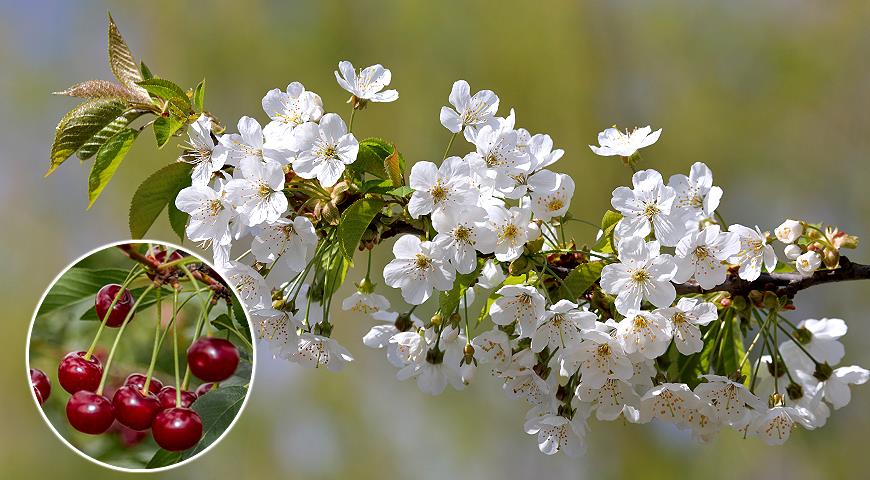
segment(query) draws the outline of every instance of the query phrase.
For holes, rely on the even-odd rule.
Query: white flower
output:
[[[538,324],[532,337],[531,348],[533,352],[540,352],[548,345],[552,349],[560,346],[564,352],[565,347],[579,341],[581,337],[581,330],[590,330],[594,328],[597,317],[593,312],[578,310],[578,305],[568,300],[561,300],[549,307],[542,317],[538,320]]]
[[[630,132],[623,132],[614,127],[608,128],[598,134],[599,147],[590,145],[591,150],[598,155],[605,156],[615,156],[630,157],[634,154],[641,148],[649,146],[655,143],[658,139],[661,133],[661,128],[653,133],[649,126],[641,128],[636,128]]]
[[[641,409],[640,422],[645,423],[655,417],[678,425],[687,425],[693,411],[699,404],[699,398],[689,388],[686,384],[678,383],[664,383],[651,389],[641,397]]]
[[[712,216],[720,202],[723,192],[720,187],[712,185],[713,180],[712,171],[703,163],[697,162],[692,165],[689,176],[677,174],[670,177],[668,184],[676,193],[676,198],[672,207],[686,210],[690,214],[690,218],[698,220]]]
[[[293,163],[293,169],[300,177],[308,179],[317,178],[323,187],[331,187],[340,179],[347,165],[352,164],[356,160],[359,148],[359,143],[353,135],[347,132],[347,128],[343,120],[337,115],[333,113],[324,114],[318,125],[309,121],[295,128],[294,135],[299,153]]]
[[[288,266],[291,271],[297,273],[302,272],[313,254],[313,250],[318,241],[318,237],[310,220],[306,217],[300,215],[292,219],[280,218],[273,223],[262,225],[256,229],[256,233],[251,243],[251,250],[257,260],[264,263],[274,262],[280,260]]]
[[[272,161],[265,162],[252,158],[246,158],[241,161],[240,169],[241,178],[235,178],[227,183],[225,187],[228,199],[235,205],[240,215],[246,219],[248,226],[253,226],[268,222],[276,222],[286,211],[288,207],[288,201],[283,191],[284,185],[284,173],[280,164]]]
[[[391,343],[391,338],[403,332],[395,325],[400,315],[400,313],[383,310],[371,314],[371,318],[384,323],[373,326],[363,338],[363,343],[370,348],[381,348],[388,347],[387,358],[395,367],[402,368],[407,362],[397,354],[398,343]],[[423,328],[423,323],[420,319],[413,315],[408,315],[409,325],[403,325],[403,328]]]
[[[409,184],[414,190],[408,205],[408,211],[413,219],[434,212],[439,213],[446,210],[477,205],[478,196],[471,185],[470,181],[468,164],[458,157],[449,157],[442,162],[439,168],[433,162],[422,161],[413,165],[409,178]]]
[[[677,270],[671,255],[659,253],[659,242],[645,242],[641,237],[632,237],[619,242],[619,263],[608,264],[603,268],[600,283],[603,290],[608,293],[617,295],[615,305],[618,312],[624,315],[631,311],[640,309],[641,303],[644,298],[657,307],[669,307],[676,298],[676,291],[671,281]]]
[[[728,267],[727,260],[740,251],[740,239],[736,233],[720,233],[720,226],[715,224],[707,226],[703,231],[690,233],[677,243],[674,260],[678,268],[673,280],[676,283],[684,283],[693,277],[702,289],[711,289],[725,281]]]
[[[739,277],[744,280],[751,281],[755,280],[761,275],[762,263],[769,272],[775,269],[777,261],[776,254],[773,247],[767,244],[766,237],[757,226],[753,229],[737,224],[729,226],[729,231],[739,234],[741,244],[740,249],[736,255],[728,261],[739,264]]]
[[[391,72],[380,64],[372,65],[361,70],[358,76],[352,64],[347,61],[341,61],[338,66],[340,71],[335,71],[335,77],[340,86],[360,100],[376,102],[393,102],[399,98],[397,90],[382,90],[391,83]]]
[[[478,129],[484,125],[493,123],[494,116],[498,109],[499,100],[495,93],[489,90],[482,90],[471,96],[469,84],[464,80],[457,80],[453,85],[449,98],[449,102],[455,109],[443,106],[440,113],[440,121],[443,126],[453,133],[458,133],[466,129],[466,138],[472,143]]]
[[[505,262],[513,261],[521,255],[524,247],[529,238],[529,223],[531,219],[531,213],[527,208],[513,207],[507,209],[498,205],[486,207],[491,228],[496,232],[497,236],[495,250],[495,256],[498,261]]]
[[[356,313],[371,314],[390,309],[390,302],[382,295],[374,293],[366,293],[357,291],[342,301],[342,309],[346,311],[351,311]]]
[[[572,420],[556,414],[549,414],[542,416],[535,416],[527,421],[524,428],[527,434],[537,434],[539,450],[544,454],[553,455],[561,451],[565,452],[569,457],[577,457],[585,451],[585,437],[586,427],[576,418]]]
[[[633,189],[623,186],[617,187],[612,194],[611,204],[617,210],[622,213],[623,217],[616,226],[616,233],[622,239],[635,236],[644,238],[654,231],[655,238],[665,246],[675,246],[687,232],[682,210],[672,208],[676,197],[674,189],[664,184],[660,173],[650,169],[636,172],[632,177]]]
[[[796,260],[803,252],[802,248],[795,244],[788,244],[784,249],[784,253],[786,257],[790,260]]]
[[[425,361],[426,355],[428,351],[428,345],[425,337],[420,330],[416,330],[401,332],[396,334],[389,339],[389,343],[396,346],[394,352],[396,362],[390,361],[395,365],[402,367],[409,364]]]
[[[718,420],[736,429],[744,427],[752,420],[753,410],[763,410],[766,406],[763,401],[748,390],[743,384],[735,382],[723,376],[715,375],[701,375],[708,381],[698,385],[694,391],[701,401],[707,404]]]
[[[819,320],[813,319],[807,319],[797,324],[798,329],[793,333],[794,337],[800,340],[802,345],[816,361],[836,365],[841,361],[845,353],[845,349],[839,339],[846,334],[848,329],[846,323],[840,319],[834,319],[823,318]],[[797,364],[803,358],[803,364],[807,362],[806,355],[792,340],[786,340],[780,347],[783,357],[794,359]]]
[[[288,358],[290,354],[297,350],[298,342],[298,330],[302,325],[288,312],[274,309],[270,306],[259,308],[249,309],[252,323],[256,326],[257,338],[266,342],[275,358]]]
[[[225,159],[224,157],[216,157],[213,153],[215,148],[215,144],[211,136],[211,129],[212,121],[208,116],[201,114],[195,122],[191,123],[188,131],[189,143],[191,153],[183,155],[182,159],[194,165],[191,176],[193,185],[208,185],[211,180],[213,174],[223,167]]]
[[[537,171],[551,165],[560,159],[566,153],[561,149],[553,149],[553,140],[549,135],[543,134],[536,134],[529,139],[527,145],[528,151],[531,156],[531,162],[530,171]],[[521,136],[524,130],[519,129],[517,134]],[[518,147],[521,145],[518,142]]]
[[[597,419],[603,421],[614,421],[622,414],[629,422],[636,423],[640,420],[640,412],[638,408],[640,404],[640,398],[628,382],[615,378],[607,378],[601,387],[595,387],[582,381],[575,389],[575,394],[581,401],[593,403]]]
[[[401,289],[404,300],[412,305],[419,305],[426,301],[432,294],[432,290],[448,291],[452,288],[455,274],[451,269],[447,268],[447,262],[440,247],[428,241],[423,242],[414,235],[404,235],[397,240],[393,247],[393,252],[396,258],[387,265],[384,270],[384,279],[386,284],[392,287]]]
[[[471,343],[475,351],[474,356],[481,364],[495,364],[496,367],[503,368],[508,365],[512,357],[512,352],[509,338],[507,334],[496,327],[479,335],[472,339]]]
[[[311,368],[317,368],[324,366],[331,371],[339,371],[349,362],[353,361],[353,358],[348,351],[335,340],[331,338],[309,333],[302,333],[299,338],[296,352],[289,355],[289,360],[293,361],[303,366]]]
[[[496,293],[500,295],[490,307],[489,314],[494,324],[504,326],[515,322],[519,328],[518,333],[520,337],[531,338],[535,331],[539,319],[543,318],[545,310],[545,298],[535,287],[524,285],[507,285],[500,288]]]
[[[603,388],[608,379],[618,379],[627,381],[633,377],[634,373],[633,365],[616,339],[606,333],[598,331],[590,331],[583,335],[583,341],[569,344],[561,355],[560,372],[562,376],[569,377],[579,370],[581,376],[579,385],[593,389]]]
[[[495,247],[496,235],[486,222],[486,211],[480,207],[472,206],[461,208],[443,209],[441,215],[432,216],[432,225],[438,233],[432,241],[439,246],[458,273],[463,274],[471,273],[477,266],[477,252],[485,253],[492,253]]]
[[[509,195],[516,187],[515,176],[530,172],[531,160],[529,154],[517,148],[518,137],[516,131],[494,127],[490,125],[486,125],[479,130],[473,142],[477,149],[466,157],[467,161],[474,169],[485,170],[492,175],[495,183],[495,188],[503,194]]]
[[[788,219],[773,231],[778,240],[786,244],[793,244],[797,239],[803,235],[804,228],[801,222],[794,220]]]
[[[240,262],[230,261],[225,267],[220,269],[221,276],[234,286],[239,295],[239,298],[249,309],[260,308],[271,306],[271,295],[268,287],[263,277],[251,267]]]
[[[673,338],[678,351],[684,355],[688,355],[699,352],[703,349],[703,343],[699,326],[707,325],[718,318],[716,307],[712,302],[704,302],[696,298],[684,297],[678,301],[677,306],[655,310],[655,312],[670,320],[673,327]]]
[[[503,387],[511,398],[521,398],[533,405],[541,405],[551,398],[552,389],[548,383],[535,373],[534,366],[537,362],[535,354],[530,349],[523,349],[513,355],[508,366],[496,374],[505,380]]]
[[[306,91],[303,85],[298,82],[292,82],[287,86],[286,93],[277,88],[269,91],[262,99],[262,108],[272,121],[263,128],[265,137],[288,138],[295,127],[307,122],[315,122],[319,120],[324,112],[321,98],[314,92]]]
[[[851,393],[848,385],[858,385],[865,384],[870,378],[870,371],[858,366],[852,366],[836,368],[828,379],[818,385],[819,390],[827,401],[830,402],[835,409],[839,409],[847,405],[851,399]]]
[[[507,278],[502,269],[496,261],[490,259],[485,262],[482,268],[476,284],[475,286],[486,290],[493,289],[502,284],[505,280]]]
[[[573,180],[570,176],[563,174],[557,174],[548,170],[542,170],[529,177],[528,184],[531,190],[530,201],[531,209],[534,215],[541,220],[548,221],[553,218],[563,216],[567,211],[574,193],[575,185]]]
[[[226,202],[222,195],[206,185],[192,185],[181,190],[175,200],[176,207],[190,216],[186,229],[186,234],[189,239],[196,242],[205,241],[210,241],[218,245],[225,245],[230,243],[232,239],[230,232],[229,223],[236,214],[230,204]]]
[[[638,353],[647,359],[654,359],[664,354],[672,339],[673,327],[671,320],[658,313],[636,310],[627,313],[625,318],[616,324],[616,337],[626,354]]]
[[[804,417],[798,408],[787,406],[777,406],[761,412],[751,424],[749,432],[760,437],[767,445],[780,445],[786,443],[796,422],[809,429],[814,428]]]
[[[262,129],[259,123],[251,117],[243,116],[238,122],[238,134],[228,134],[222,135],[212,155],[214,160],[223,165],[239,166],[244,159],[263,161],[272,161],[282,165],[289,164],[293,156],[290,140],[283,137],[265,137]]]
[[[822,259],[820,255],[815,251],[810,250],[798,256],[795,262],[796,269],[803,275],[811,275],[818,269],[821,264]]]

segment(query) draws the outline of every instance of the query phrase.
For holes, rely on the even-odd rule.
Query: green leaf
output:
[[[740,364],[745,353],[743,334],[740,328],[740,318],[731,311],[727,311],[723,317],[725,331],[723,335],[721,350],[717,360],[718,366],[717,371],[724,375],[728,376],[738,372],[738,366],[742,367],[739,372],[748,378],[750,374],[750,362],[744,362],[742,366]]]
[[[391,180],[373,179],[367,181],[363,183],[360,190],[362,194],[371,193],[384,194],[394,189]]]
[[[364,173],[368,173],[382,179],[387,179],[388,176],[383,163],[385,157],[380,156],[380,151],[365,143],[365,141],[360,143],[356,160],[348,166],[350,170],[358,175]]]
[[[126,128],[121,130],[106,141],[97,152],[95,161],[89,176],[88,187],[89,204],[87,208],[91,208],[94,203],[117,170],[120,164],[132,146],[138,134],[137,130]]]
[[[145,64],[144,61],[140,62],[140,71],[144,80],[148,79],[153,78],[153,74],[152,73],[146,64]]]
[[[442,314],[446,316],[451,314],[456,311],[465,292],[468,288],[476,282],[482,263],[479,263],[476,269],[468,274],[457,274],[452,289],[448,291],[439,293],[439,309]]]
[[[156,138],[158,149],[160,149],[168,142],[170,138],[178,132],[186,123],[185,119],[180,119],[174,115],[170,115],[165,117],[161,116],[156,119],[153,124],[153,129]]]
[[[617,252],[613,243],[614,231],[616,225],[622,217],[622,215],[609,209],[604,215],[602,219],[601,226],[602,234],[597,243],[593,246],[592,250],[604,253],[614,253]]]
[[[384,165],[387,172],[394,185],[398,187],[404,184],[403,166],[404,162],[401,155],[395,147],[393,147],[393,151],[384,161]]]
[[[127,87],[111,82],[103,80],[88,80],[83,82],[76,84],[60,92],[55,92],[53,94],[90,99],[99,98],[113,98],[127,100],[136,102],[142,99],[130,91]]]
[[[117,27],[110,13],[108,19],[108,57],[110,67],[114,75],[119,82],[140,98],[141,101],[148,101],[147,94],[136,84],[144,78],[137,65],[129,48]]]
[[[701,352],[686,356],[682,356],[678,357],[678,366],[680,374],[678,380],[689,385],[692,389],[700,383],[700,375],[704,375],[709,373],[710,363],[715,344],[714,340],[718,331],[714,330],[709,336]],[[702,331],[702,335],[711,329],[716,329],[720,328],[720,323],[718,320],[711,323],[708,328]]]
[[[122,100],[110,98],[90,100],[82,103],[69,112],[61,119],[56,128],[55,137],[50,154],[51,164],[46,176],[50,174],[66,160],[108,125],[116,120],[127,108],[127,103]]]
[[[56,311],[70,307],[83,301],[92,300],[101,287],[107,284],[114,283],[121,284],[127,276],[128,271],[120,269],[97,269],[78,267],[74,267],[65,272],[61,277],[51,288],[40,305],[37,315],[39,317],[50,314]]]
[[[232,307],[229,311],[231,312],[234,319],[237,325],[242,332],[246,334],[247,339],[250,341],[251,339],[251,335],[249,323],[248,318],[245,313],[241,303],[238,299],[234,299]]]
[[[155,77],[137,82],[138,85],[146,90],[151,95],[174,103],[186,113],[191,109],[190,100],[184,90],[176,84],[168,80]]]
[[[180,460],[191,458],[201,452],[215,441],[223,434],[238,415],[249,390],[242,386],[222,386],[195,400],[190,407],[200,415],[203,426],[203,436],[197,445],[182,453]]]
[[[338,228],[338,236],[342,252],[347,260],[352,262],[353,256],[357,250],[363,235],[365,231],[369,226],[374,218],[384,206],[384,201],[371,198],[363,198],[356,201],[342,213],[340,222]]]
[[[204,110],[205,79],[203,79],[196,87],[193,94],[193,105],[196,111],[201,112]]]
[[[174,200],[169,202],[167,210],[168,219],[173,232],[179,237],[181,244],[185,239],[185,233],[187,222],[189,218],[188,214],[181,211],[175,206]]]
[[[582,295],[600,278],[604,263],[600,261],[595,261],[580,265],[570,272],[563,280],[556,294],[561,299],[567,299],[573,302],[577,302],[578,298]]]
[[[162,449],[158,449],[147,464],[145,468],[154,469],[164,467],[176,464],[181,460],[182,452],[172,452]]]
[[[410,197],[414,190],[413,188],[406,186],[400,186],[402,187],[395,188],[388,191],[386,193],[397,197],[404,198]]]
[[[107,140],[117,133],[146,112],[145,110],[129,109],[103,128],[82,146],[76,153],[77,157],[81,160],[86,160],[92,157]]]
[[[177,162],[166,166],[157,171],[147,178],[137,189],[132,198],[129,214],[129,225],[132,238],[142,238],[147,232],[165,207],[170,204],[174,207],[174,199],[182,189],[191,185],[191,175],[192,165],[184,162]],[[170,224],[173,218],[170,214]],[[173,226],[174,231],[177,226]]]

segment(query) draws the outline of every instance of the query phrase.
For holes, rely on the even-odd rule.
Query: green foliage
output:
[[[142,101],[147,101],[147,94],[136,84],[143,79],[143,75],[137,67],[137,65],[130,50],[110,14],[108,17],[108,58],[110,67],[117,80],[134,94]]]
[[[578,298],[582,295],[596,282],[600,279],[601,273],[605,263],[601,261],[595,261],[580,265],[570,272],[563,280],[555,294],[553,301],[558,301],[558,299],[566,299],[576,303]]]
[[[153,124],[153,128],[158,148],[161,149],[180,129],[186,125],[186,118],[180,118],[173,114],[169,114],[171,115],[158,117]]]
[[[146,112],[145,110],[135,109],[128,109],[114,120],[104,127],[82,146],[76,153],[77,157],[81,160],[86,160],[93,156],[106,141]]]
[[[439,292],[439,310],[444,315],[449,315],[456,311],[467,289],[475,283],[482,265],[481,261],[479,264],[475,270],[467,274],[457,274],[452,289],[446,292]]]
[[[103,190],[115,173],[138,135],[138,131],[130,128],[124,128],[107,140],[100,148],[97,152],[95,161],[89,176],[88,186],[89,208],[92,206]]]
[[[368,140],[363,140],[359,145],[359,149],[356,161],[347,167],[358,175],[364,173],[368,173],[380,179],[388,179],[388,175],[384,167],[384,160],[390,155],[381,150],[377,144],[373,144]]]
[[[397,188],[391,189],[384,193],[401,198],[409,198],[414,191],[414,189],[408,186],[402,186]]]
[[[202,112],[204,109],[205,82],[204,78],[196,87],[193,93],[192,100],[194,109],[198,112]]]
[[[601,223],[601,229],[603,233],[601,237],[593,247],[593,250],[604,253],[615,253],[616,249],[613,243],[615,225],[622,219],[622,214],[609,210],[604,213]]]
[[[147,232],[165,207],[170,203],[174,208],[174,200],[180,191],[191,184],[191,175],[192,165],[184,162],[178,162],[166,166],[157,171],[147,178],[137,189],[132,198],[129,215],[129,225],[132,238],[142,238]],[[174,217],[170,213],[170,221]],[[173,225],[174,231],[177,226]]]
[[[340,222],[338,228],[338,238],[342,253],[348,261],[352,261],[354,254],[357,250],[364,233],[369,226],[376,215],[380,212],[384,205],[382,200],[371,198],[364,198],[356,201],[342,213]]]
[[[199,398],[190,407],[200,415],[203,425],[203,436],[199,443],[194,447],[182,453],[181,460],[189,459],[202,451],[218,439],[238,415],[244,402],[248,389],[242,386],[222,386]]]
[[[187,222],[189,218],[189,215],[181,211],[176,207],[174,201],[169,202],[167,210],[168,220],[173,231],[179,238],[182,243],[185,239],[185,231]]]
[[[106,98],[86,101],[69,112],[61,119],[56,128],[55,137],[50,153],[51,164],[46,176],[50,174],[74,153],[115,120],[127,110],[126,102],[113,98]]]
[[[83,302],[92,301],[96,292],[105,285],[111,283],[121,284],[127,276],[128,271],[120,269],[95,269],[79,267],[73,267],[64,274],[51,288],[40,305],[37,315],[39,317],[61,310],[66,309]]]

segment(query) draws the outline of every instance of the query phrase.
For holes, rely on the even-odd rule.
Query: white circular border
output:
[[[32,331],[40,308],[46,296],[59,280],[73,267],[83,260],[97,253],[115,246],[127,244],[145,244],[149,243],[162,245],[183,251],[195,257],[218,273],[214,265],[199,254],[179,245],[161,240],[140,239],[118,241],[105,244],[89,251],[72,261],[57,274],[43,293],[35,307],[27,333],[25,353],[25,366],[28,382],[28,389],[40,415],[55,436],[71,450],[81,457],[95,464],[109,469],[126,473],[156,473],[166,471],[180,467],[200,458],[223,440],[234,427],[239,419],[243,414],[251,395],[255,380],[257,364],[257,342],[252,339],[251,375],[249,380],[248,389],[239,411],[228,427],[210,445],[194,456],[174,464],[151,469],[146,468],[136,469],[117,466],[95,459],[76,447],[60,434],[48,418],[35,396],[29,377],[30,363],[30,348]],[[248,323],[249,331],[253,331],[248,310],[244,303],[239,301]],[[241,297],[232,283],[224,279],[237,300]]]

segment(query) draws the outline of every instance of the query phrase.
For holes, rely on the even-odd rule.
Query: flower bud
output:
[[[776,238],[780,241],[787,244],[792,244],[803,234],[804,228],[801,222],[789,219],[788,219],[775,229]]]
[[[413,322],[409,313],[402,313],[397,316],[396,320],[393,325],[401,332],[408,331],[413,324]]]
[[[745,297],[741,296],[735,296],[731,301],[731,306],[737,310],[740,311],[744,310],[748,307],[748,303]]]
[[[436,326],[440,326],[443,320],[443,318],[441,314],[440,313],[436,313],[431,317],[430,321],[432,325]]]
[[[833,243],[836,248],[848,248],[852,249],[857,248],[860,239],[856,236],[847,234],[844,232],[840,232],[833,238]]]
[[[510,263],[509,268],[509,273],[513,276],[521,275],[529,271],[532,267],[532,265],[525,256],[521,256]]]
[[[454,328],[458,328],[459,325],[462,319],[461,315],[458,313],[454,312],[454,313],[450,315],[449,320],[450,325],[454,327]]]
[[[537,239],[527,242],[525,246],[525,250],[529,253],[535,253],[540,252],[543,246],[544,239],[541,235]]]
[[[826,248],[823,253],[823,261],[826,267],[830,269],[834,269],[838,267],[840,256],[838,250]]]
[[[796,263],[796,267],[799,272],[804,275],[811,275],[818,269],[821,264],[822,258],[816,251],[809,251],[797,257]]]
[[[768,309],[773,309],[779,307],[779,300],[777,296],[772,292],[766,291],[768,292],[764,292],[762,302],[764,307]]]
[[[790,260],[796,260],[803,252],[801,247],[795,244],[790,244],[785,247],[784,252],[786,257]]]

